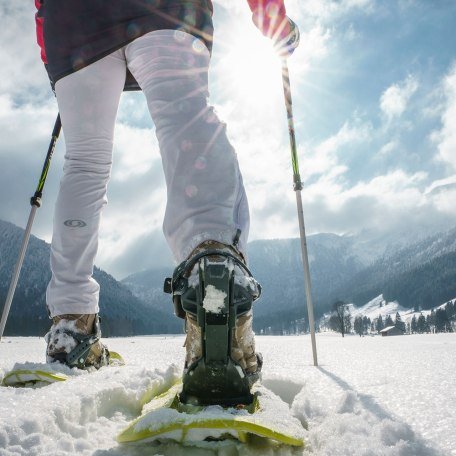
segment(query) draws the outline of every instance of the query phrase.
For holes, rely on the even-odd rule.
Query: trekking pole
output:
[[[44,186],[46,180],[55,146],[61,130],[61,123],[60,114],[58,114],[55,123],[50,144],[48,150],[38,185],[34,195],[30,200],[30,203],[32,207],[28,220],[24,235],[20,252],[14,271],[5,303],[0,324],[0,341],[3,336],[4,331],[12,302],[17,285],[20,273],[28,244],[33,223],[36,211],[41,205],[41,199]]]
[[[317,355],[315,332],[314,313],[311,292],[311,282],[307,246],[304,219],[302,200],[301,193],[303,186],[299,172],[299,168],[293,117],[291,92],[288,67],[286,59],[282,58],[282,75],[284,94],[287,113],[289,135],[291,148],[291,155],[293,174],[294,189],[296,197],[300,234],[302,257],[304,272],[304,277],[307,307],[311,337],[314,366],[318,366]]]

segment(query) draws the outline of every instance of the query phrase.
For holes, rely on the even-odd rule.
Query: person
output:
[[[111,169],[114,125],[121,93],[125,90],[143,90],[156,129],[167,188],[167,203],[163,226],[165,236],[177,264],[204,256],[208,250],[213,261],[222,263],[228,255],[237,262],[236,275],[249,275],[242,266],[246,264],[246,246],[249,228],[249,209],[236,154],[227,137],[225,126],[208,103],[208,74],[213,34],[211,0],[76,0],[36,0],[37,41],[56,97],[64,131],[66,149],[63,174],[55,207],[51,248],[51,278],[45,296],[52,325],[47,336],[47,360],[81,368],[100,367],[109,363],[109,351],[102,342],[98,313],[99,286],[92,276],[102,209],[107,204],[106,191]],[[296,25],[287,17],[283,0],[247,0],[253,16],[253,21],[263,34],[290,47],[291,53],[298,33]],[[248,375],[257,375],[262,361],[255,351],[251,310],[237,319],[231,355]],[[185,312],[187,338],[186,368],[201,355],[201,336],[195,317]],[[253,300],[260,294],[253,278],[250,283]],[[187,278],[197,269],[192,262],[193,269],[184,271]]]

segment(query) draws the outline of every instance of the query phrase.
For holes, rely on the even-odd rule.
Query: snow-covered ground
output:
[[[306,448],[297,450],[283,447],[248,447],[233,442],[203,445],[198,448],[183,448],[173,444],[150,447],[119,447],[114,438],[140,412],[142,396],[151,386],[160,392],[178,373],[183,360],[183,336],[169,337],[164,336],[108,339],[110,349],[121,352],[128,362],[125,367],[105,368],[95,373],[79,375],[69,381],[38,389],[0,388],[0,456],[33,455],[83,455],[106,456],[171,455],[303,455],[456,455],[456,334],[416,335],[381,338],[350,336],[343,338],[336,334],[327,333],[317,335],[320,368],[311,365],[310,340],[308,336],[275,337],[265,336],[257,337],[257,344],[264,356],[264,384],[289,403],[294,414],[309,425]],[[44,362],[44,340],[36,338],[4,338],[0,345],[0,377],[17,362]]]

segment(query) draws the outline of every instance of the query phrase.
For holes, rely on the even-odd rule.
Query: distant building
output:
[[[381,330],[380,333],[383,336],[389,336],[404,335],[405,333],[405,331],[404,331],[399,328],[395,326],[390,326]]]

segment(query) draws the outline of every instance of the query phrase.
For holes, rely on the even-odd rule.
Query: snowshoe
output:
[[[125,364],[122,356],[117,353],[110,351],[100,341],[101,335],[99,315],[93,314],[78,315],[74,314],[67,314],[54,317],[52,327],[45,337],[47,343],[46,358],[47,364],[40,363],[17,365],[4,376],[2,386],[25,387],[39,387],[66,380],[73,376],[78,375],[77,371],[98,369],[103,366]]]
[[[53,362],[51,363],[19,363],[15,365],[11,371],[7,372],[0,385],[20,388],[23,387],[30,387],[35,388],[47,386],[51,384],[66,381],[74,377],[88,373],[76,368],[72,368],[60,363]],[[121,355],[115,352],[109,351],[109,366],[123,366],[125,362]]]
[[[305,431],[300,421],[290,413],[288,405],[266,388],[256,383],[252,388],[252,403],[245,407],[237,407],[225,408],[217,405],[209,406],[194,406],[182,403],[180,399],[182,384],[176,384],[164,393],[156,397],[144,406],[142,415],[131,423],[117,438],[118,443],[129,444],[141,444],[153,442],[164,443],[171,441],[190,446],[199,445],[204,441],[235,440],[248,444],[260,440],[271,440],[280,444],[299,447],[304,445]]]

